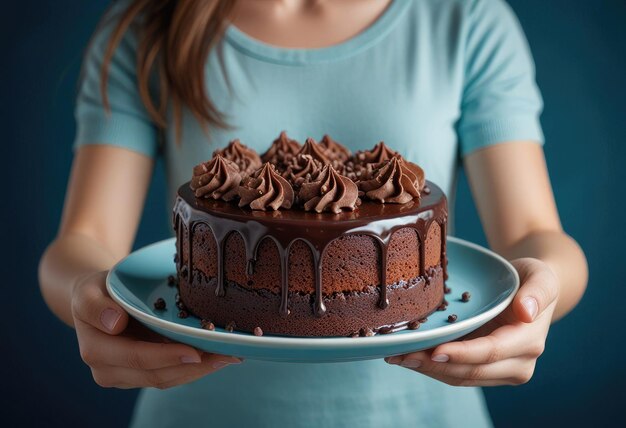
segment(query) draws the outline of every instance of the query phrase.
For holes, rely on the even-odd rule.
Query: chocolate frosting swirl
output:
[[[237,190],[240,197],[239,207],[248,206],[254,210],[266,210],[270,209],[275,210],[282,208],[288,209],[292,206],[294,198],[294,192],[292,186],[286,179],[279,175],[272,164],[265,162],[262,167],[257,170],[251,175],[245,178]]]
[[[392,158],[397,152],[391,149],[382,141],[377,144],[370,150],[360,151],[355,154],[356,160],[361,163],[373,163],[377,164],[381,162],[386,161]]]
[[[424,190],[425,184],[425,174],[423,169],[418,165],[403,158],[402,159],[406,165],[416,177],[417,182],[416,186],[421,192],[423,188]]]
[[[324,148],[329,158],[333,158],[343,162],[347,160],[351,156],[351,152],[347,148],[330,137],[326,133],[323,137],[319,144],[321,146]]]
[[[232,200],[237,194],[237,190],[242,178],[237,164],[217,154],[210,161],[202,163],[194,167],[190,187],[194,192],[195,196],[199,198],[204,198],[221,199],[227,201]]]
[[[347,177],[340,175],[331,165],[327,164],[324,167],[313,181],[303,183],[298,194],[298,199],[303,204],[305,211],[314,211],[318,213],[325,211],[330,211],[334,213],[338,213],[344,208],[352,211],[359,204],[358,191],[357,185]]]
[[[261,160],[264,162],[269,162],[280,168],[286,165],[293,156],[297,154],[301,147],[297,141],[289,138],[284,130],[282,131],[277,139],[275,140],[267,151],[261,155]]]
[[[216,150],[213,152],[213,156],[218,155],[218,154],[231,161],[235,162],[238,166],[243,175],[248,175],[252,173],[261,166],[262,162],[258,154],[253,150],[242,144],[239,139],[235,139],[228,144],[225,148]]]
[[[305,143],[297,154],[310,155],[314,159],[318,161],[323,165],[329,164],[331,161],[325,152],[324,148],[312,138],[308,137],[305,142]]]
[[[311,156],[306,154],[299,154],[292,158],[283,176],[289,180],[294,187],[300,187],[305,182],[310,181],[316,177],[322,169],[323,165]]]
[[[403,204],[420,197],[419,179],[413,171],[399,155],[395,155],[389,160],[382,163],[373,173],[372,179],[359,182],[359,188],[368,199],[385,203],[396,203]]]

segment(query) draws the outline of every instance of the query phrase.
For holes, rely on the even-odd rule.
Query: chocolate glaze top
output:
[[[196,198],[188,183],[183,184],[178,191],[178,196],[184,200],[195,210],[207,213],[215,217],[247,222],[252,221],[265,225],[272,230],[283,229],[279,226],[298,226],[299,230],[293,230],[293,235],[302,237],[305,230],[312,227],[311,234],[317,235],[328,230],[336,237],[337,230],[359,232],[351,229],[361,229],[370,227],[378,229],[375,225],[380,223],[382,229],[388,220],[407,218],[403,222],[410,223],[409,215],[414,214],[422,218],[442,214],[440,205],[445,204],[445,196],[442,190],[432,182],[426,181],[431,193],[422,195],[421,199],[415,199],[403,204],[383,204],[375,202],[364,202],[355,211],[342,211],[338,213],[319,213],[300,210],[264,211],[252,210],[246,207],[239,207],[235,204],[217,200]],[[285,227],[286,233],[290,227]]]

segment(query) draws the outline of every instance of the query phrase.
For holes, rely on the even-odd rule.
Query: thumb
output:
[[[124,331],[128,323],[128,314],[114,301],[108,295],[105,282],[107,272],[99,272],[83,278],[77,282],[73,292],[72,301],[72,311],[75,322],[77,321],[85,323],[108,334],[116,335]]]
[[[537,259],[527,258],[512,261],[520,276],[520,288],[513,302],[513,310],[517,318],[521,321],[527,323],[532,322],[540,316],[558,297],[558,279],[550,267],[545,263]]]

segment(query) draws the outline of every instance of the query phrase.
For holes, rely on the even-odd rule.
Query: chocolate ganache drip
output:
[[[291,185],[286,179],[279,175],[272,164],[265,162],[263,166],[256,171],[250,176],[245,178],[237,190],[240,197],[239,207],[248,206],[254,210],[266,210],[270,209],[275,210],[282,208],[288,209],[292,206],[294,198],[294,192]]]
[[[241,175],[238,165],[231,161],[217,154],[210,161],[201,163],[193,168],[193,175],[190,184],[190,188],[194,191],[194,195],[198,198],[204,198],[221,199],[227,201],[232,200],[237,194],[237,190],[241,181]]]
[[[284,130],[282,131],[277,139],[273,141],[269,149],[261,155],[261,160],[264,162],[268,162],[274,164],[279,170],[283,170],[292,157],[297,154],[301,147],[297,141],[289,138]]]
[[[239,166],[239,169],[244,176],[249,175],[259,168],[262,163],[261,159],[255,151],[242,144],[239,139],[235,139],[228,144],[226,148],[215,150],[213,156],[218,155],[218,154],[235,163]]]
[[[368,199],[384,203],[396,203],[403,204],[420,197],[420,187],[419,179],[413,171],[400,156],[394,156],[389,160],[384,162],[374,171],[371,179],[359,182],[359,188]]]
[[[326,165],[313,181],[303,183],[298,194],[298,201],[303,204],[305,211],[314,211],[320,213],[324,211],[329,211],[335,213],[339,213],[343,209],[354,210],[358,204],[358,189],[355,183],[347,177],[341,175],[330,165]]]

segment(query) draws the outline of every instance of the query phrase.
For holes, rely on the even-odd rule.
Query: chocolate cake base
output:
[[[323,302],[326,308],[325,316],[319,317],[314,314],[314,294],[289,292],[289,314],[285,316],[278,315],[281,304],[281,295],[264,289],[251,289],[226,280],[223,296],[216,296],[217,281],[215,277],[208,278],[202,271],[193,269],[193,284],[188,284],[188,275],[179,275],[179,287],[181,298],[190,312],[199,318],[209,320],[221,328],[233,322],[237,331],[253,332],[256,327],[260,327],[265,334],[296,336],[349,336],[360,331],[371,331],[375,333],[381,333],[405,329],[410,321],[421,319],[434,312],[443,301],[444,291],[444,272],[440,265],[427,270],[427,275],[386,286],[390,306],[385,309],[379,308],[380,294],[380,286],[366,286],[365,291],[336,293],[323,296]]]

